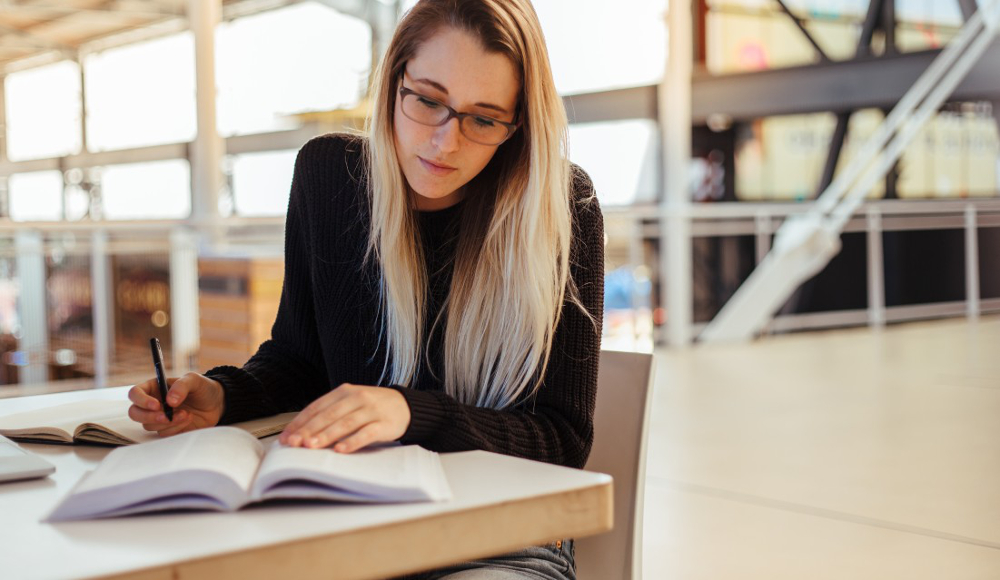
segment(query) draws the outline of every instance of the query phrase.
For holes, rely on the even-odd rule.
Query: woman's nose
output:
[[[460,143],[461,136],[459,118],[452,118],[443,125],[436,128],[434,135],[434,145],[440,150],[444,152],[453,152],[458,150]]]

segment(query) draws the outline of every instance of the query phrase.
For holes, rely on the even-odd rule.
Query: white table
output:
[[[40,521],[87,470],[91,469],[109,452],[109,447],[26,444],[22,445],[56,465],[56,473],[46,479],[0,484],[0,576],[6,579],[119,577],[141,579],[219,579],[328,578],[359,579],[382,578],[509,551],[562,538],[581,537],[607,531],[612,527],[612,480],[608,476],[480,451],[442,454],[442,461],[455,497],[446,503],[397,505],[267,504],[234,513],[191,513],[150,515],[97,521],[48,524]],[[0,425],[3,415],[84,398],[125,398],[125,387],[0,400]]]

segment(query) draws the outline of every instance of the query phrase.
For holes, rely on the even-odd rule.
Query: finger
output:
[[[168,380],[169,386],[166,399],[168,405],[175,408],[181,405],[185,400],[192,389],[198,384],[197,375],[193,375],[191,372],[178,379]]]
[[[329,407],[337,403],[351,394],[349,389],[344,389],[342,386],[312,402],[297,415],[293,419],[284,429],[279,439],[283,444],[289,444],[295,446],[299,445],[304,438],[300,430],[314,420],[317,416],[325,411]],[[319,429],[317,428],[312,428],[310,433]],[[291,441],[298,441],[294,443]],[[297,439],[294,438],[298,435]]]
[[[325,446],[337,440],[337,438],[330,438],[318,439],[318,437],[332,427],[339,424],[339,428],[333,432],[343,437],[356,430],[372,419],[363,415],[352,416],[366,407],[364,398],[355,395],[341,400],[327,407],[318,413],[290,437],[290,441],[298,440],[300,445],[316,448]]]
[[[381,436],[381,430],[380,425],[376,422],[370,423],[346,438],[338,442],[333,449],[339,453],[352,453],[374,443],[385,441],[386,439]]]
[[[160,410],[160,403],[157,398],[150,395],[156,387],[156,380],[152,379],[143,383],[138,384],[129,389],[128,394],[128,399],[135,405],[141,408],[155,411]]]
[[[310,448],[322,448],[339,441],[362,429],[376,420],[377,416],[371,409],[362,408],[346,414],[331,422],[322,429],[303,439],[303,445]]]
[[[183,420],[190,418],[190,413],[183,411],[179,411],[174,414],[173,420],[168,420],[164,413],[160,412],[155,413],[151,421],[142,423],[143,428],[149,431],[153,431],[160,432],[167,429]]]
[[[171,436],[189,430],[192,422],[192,416],[188,413],[180,412],[173,422],[171,422],[170,426],[162,430],[160,430],[158,434],[163,437]]]
[[[128,408],[128,417],[134,421],[140,423],[153,423],[158,422],[158,417],[163,414],[158,410],[146,410],[134,404]]]

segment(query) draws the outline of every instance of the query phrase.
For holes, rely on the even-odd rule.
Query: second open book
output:
[[[292,448],[273,442],[268,448],[246,431],[231,427],[216,427],[186,433],[138,445],[116,448],[105,457],[95,470],[85,475],[48,517],[49,521],[91,519],[173,509],[236,510],[248,504],[271,499],[316,499],[352,502],[398,502],[446,500],[452,497],[438,455],[417,446],[394,445],[365,449],[347,455],[327,449]]]

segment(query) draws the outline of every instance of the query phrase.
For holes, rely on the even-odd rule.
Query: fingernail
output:
[[[150,400],[147,404],[147,408],[151,410],[157,410],[158,404],[155,400]]]
[[[320,440],[319,439],[314,437],[310,439],[309,443],[310,447],[314,448],[319,446],[320,442]]]
[[[172,395],[168,397],[168,403],[169,403],[173,405],[178,403],[179,396]]]

